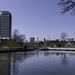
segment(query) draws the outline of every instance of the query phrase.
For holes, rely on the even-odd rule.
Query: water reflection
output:
[[[59,56],[61,56],[61,59],[62,65],[66,66],[66,64],[67,66],[69,62],[69,58],[68,58],[66,53],[57,53],[53,52],[55,53],[51,52],[44,52],[44,56],[46,56],[50,58],[50,56],[54,55]],[[74,55],[74,53],[73,53],[70,55]]]
[[[10,53],[12,54],[8,53],[0,54],[0,75],[21,75],[19,74],[26,75],[24,74],[29,75],[30,75],[31,72],[32,74],[33,75],[37,74],[36,75],[40,74],[40,75],[44,73],[44,75],[45,75],[46,71],[45,73],[43,72],[47,70],[48,74],[50,72],[51,74],[52,72],[52,75],[56,75],[54,74],[53,73],[53,71],[56,71],[57,73],[57,68],[56,70],[57,66],[60,71],[60,69],[64,69],[63,67],[63,66],[67,66],[65,69],[69,69],[67,67],[71,67],[72,70],[75,70],[73,69],[72,68],[75,68],[75,67],[72,67],[70,66],[73,66],[75,62],[73,59],[75,58],[75,53],[56,52],[46,51],[37,51],[33,52],[28,52],[24,53],[24,52],[19,53],[21,52],[15,53]],[[42,71],[38,70],[41,69],[42,69]],[[36,72],[40,71],[39,72],[39,73]],[[69,65],[70,63],[71,65]]]
[[[12,55],[8,54],[0,54],[0,75],[10,75],[11,65],[11,61],[10,56]]]
[[[68,59],[67,54],[63,53],[65,54],[61,55],[61,59],[62,63],[64,66],[68,65],[69,61],[69,57]]]

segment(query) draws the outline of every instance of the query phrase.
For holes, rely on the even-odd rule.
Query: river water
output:
[[[57,51],[59,52],[55,51],[34,51],[32,52],[25,52],[9,53],[0,53],[0,75],[75,75],[75,52],[69,52]]]

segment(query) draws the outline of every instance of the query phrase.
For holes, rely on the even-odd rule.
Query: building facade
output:
[[[74,38],[68,38],[68,41],[74,41]]]
[[[30,37],[30,42],[34,42],[35,40],[35,38],[34,37]]]
[[[10,39],[11,37],[11,19],[12,17],[10,12],[6,11],[0,11],[0,39]]]

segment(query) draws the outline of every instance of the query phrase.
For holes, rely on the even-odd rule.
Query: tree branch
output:
[[[59,0],[61,1],[57,4],[60,6],[61,6],[63,11],[61,12],[64,13],[68,11],[72,10],[71,14],[75,14],[75,2],[72,0]]]

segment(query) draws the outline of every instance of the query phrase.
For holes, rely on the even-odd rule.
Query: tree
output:
[[[57,4],[62,7],[63,11],[61,12],[64,13],[68,11],[72,10],[71,13],[72,15],[75,14],[75,0],[59,0],[61,1]]]
[[[66,41],[67,39],[67,33],[63,32],[61,34],[61,39],[62,41]]]
[[[6,45],[10,48],[8,49],[13,49],[14,47],[14,42],[11,38],[11,40],[7,40],[6,43]]]
[[[25,35],[19,34],[19,30],[18,29],[14,29],[12,38],[14,42],[14,48],[19,46],[20,48],[22,46],[25,39]]]
[[[17,42],[19,37],[19,33],[18,29],[14,29],[13,33],[12,38],[15,42]]]
[[[25,39],[25,35],[19,34],[19,30],[18,29],[14,29],[13,35],[12,38],[15,42],[24,42]]]

